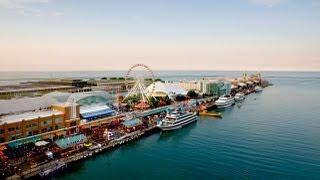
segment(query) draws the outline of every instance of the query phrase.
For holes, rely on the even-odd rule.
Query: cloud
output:
[[[45,15],[60,16],[64,14],[61,12],[46,13],[35,8],[34,9],[33,5],[44,4],[46,4],[51,2],[54,0],[0,0],[0,9],[5,9],[16,12],[17,14],[26,15],[34,15],[38,16]]]
[[[249,0],[256,4],[260,4],[263,5],[270,7],[272,7],[282,2],[284,0]]]

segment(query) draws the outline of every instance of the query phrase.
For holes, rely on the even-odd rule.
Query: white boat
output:
[[[255,89],[254,87],[255,92],[260,92],[264,89],[260,86],[255,86]]]
[[[234,97],[235,101],[243,101],[245,98],[245,94],[241,92],[237,93],[236,94]]]
[[[228,95],[226,95],[219,97],[219,98],[215,103],[218,108],[224,108],[229,107],[235,104],[235,100],[232,96]]]
[[[157,125],[162,131],[168,131],[177,129],[182,128],[182,127],[198,120],[198,115],[197,117],[196,113],[192,113],[180,110],[176,110],[170,113],[167,113],[166,117],[160,121]]]

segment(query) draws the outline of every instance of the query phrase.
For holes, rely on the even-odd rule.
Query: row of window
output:
[[[41,122],[41,126],[47,126],[52,125],[52,120],[49,120]],[[19,131],[20,129],[20,127],[16,126],[18,127],[10,127],[8,128],[8,132]],[[38,125],[37,123],[30,123],[32,124],[27,124],[26,127],[28,129],[35,127],[39,126]],[[64,119],[62,118],[56,118],[55,121],[55,123],[60,123],[64,122]],[[4,130],[2,128],[0,131],[0,134],[4,134]]]

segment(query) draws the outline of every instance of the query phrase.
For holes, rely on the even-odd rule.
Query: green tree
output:
[[[187,94],[188,97],[194,99],[198,98],[199,95],[193,90],[189,90]]]

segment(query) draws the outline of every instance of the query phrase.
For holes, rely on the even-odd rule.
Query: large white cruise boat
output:
[[[226,95],[219,97],[219,98],[215,103],[218,108],[225,108],[231,106],[235,104],[235,100],[232,96],[228,95]]]
[[[198,119],[196,113],[192,113],[180,110],[175,110],[175,111],[168,113],[167,114],[165,118],[158,123],[157,127],[158,127],[163,131],[168,131],[178,129],[184,126],[193,122],[196,122]]]
[[[254,87],[255,92],[260,92],[264,89],[260,86],[255,86],[255,89]]]
[[[237,93],[236,93],[234,97],[235,101],[243,101],[245,98],[245,94],[241,92]]]

